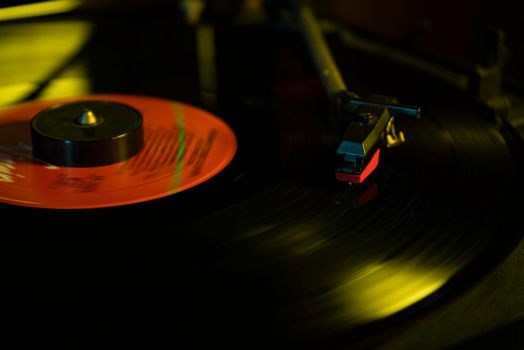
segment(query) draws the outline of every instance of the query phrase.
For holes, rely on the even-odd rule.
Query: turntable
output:
[[[181,347],[367,349],[517,348],[524,344],[521,334],[524,311],[520,203],[522,197],[523,145],[518,130],[521,100],[517,82],[502,80],[506,47],[502,30],[488,30],[483,66],[457,65],[333,20],[318,21],[315,8],[306,2],[222,2],[182,1],[176,3],[112,2],[48,1],[0,8],[0,72],[0,208],[2,212],[2,312],[17,343],[28,348],[130,348]]]

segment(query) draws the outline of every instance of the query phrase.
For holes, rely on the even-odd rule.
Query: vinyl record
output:
[[[422,119],[396,118],[397,128],[405,133],[406,142],[398,147],[381,150],[379,165],[363,184],[350,186],[335,179],[333,158],[337,137],[328,124],[330,108],[297,34],[252,27],[239,29],[219,27],[216,33],[217,63],[220,83],[217,88],[220,113],[231,128],[212,115],[185,104],[132,96],[105,95],[95,97],[125,103],[142,112],[149,147],[128,161],[97,168],[54,169],[30,160],[27,121],[50,103],[32,102],[3,110],[0,115],[2,147],[0,194],[4,224],[1,263],[11,321],[26,332],[24,341],[36,349],[46,343],[72,348],[89,338],[94,347],[175,348],[188,343],[194,348],[222,347],[243,349],[300,348],[330,349],[369,344],[420,315],[438,300],[448,300],[487,272],[519,241],[523,232],[519,209],[512,204],[522,198],[523,142],[508,125],[445,84],[406,67],[336,46],[335,55],[351,88],[363,95],[376,92],[398,97],[402,102],[420,104]],[[123,25],[115,26],[112,17],[87,51],[95,88],[127,92],[190,95],[197,80],[189,69],[199,60],[186,54],[186,36],[193,38],[190,30],[174,32],[170,16],[162,21],[146,18],[140,27],[134,18],[121,19]],[[179,154],[182,133],[187,150],[180,169],[170,160],[164,168],[160,140],[171,146],[170,159]],[[121,50],[127,54],[124,69],[120,57],[112,57]],[[108,177],[111,183],[99,183],[91,175]],[[166,35],[145,35],[143,30],[151,28]],[[157,120],[159,129],[148,129],[147,123]],[[131,69],[140,73],[140,77],[128,75]],[[45,174],[61,174],[60,181]]]
[[[0,159],[2,167],[0,182],[0,201],[11,204],[45,208],[80,209],[121,205],[145,201],[174,194],[202,183],[222,170],[233,158],[236,151],[236,139],[230,128],[218,118],[200,109],[185,104],[154,98],[118,95],[81,96],[73,99],[27,103],[0,111]],[[145,132],[144,140],[145,146],[140,153],[125,161],[103,166],[77,167],[59,167],[33,156],[29,125],[31,118],[47,108],[79,101],[108,101],[121,103],[133,107],[143,115]],[[99,154],[93,153],[90,157],[97,158]]]
[[[384,150],[380,166],[365,184],[348,187],[329,181],[320,170],[310,164],[324,164],[325,160],[302,142],[301,154],[308,154],[294,164],[282,180],[246,201],[217,213],[194,225],[198,232],[225,249],[216,271],[233,271],[239,281],[225,287],[223,293],[231,305],[249,295],[246,307],[254,315],[263,312],[265,324],[274,326],[277,319],[276,333],[283,331],[287,340],[293,339],[303,346],[315,344],[320,348],[360,335],[385,329],[384,324],[390,325],[394,315],[397,326],[399,320],[444,295],[449,296],[482,274],[521,238],[522,228],[514,202],[522,195],[521,177],[522,143],[509,127],[490,122],[480,110],[463,106],[458,114],[453,108],[441,105],[426,110],[425,117],[420,120],[400,119],[397,125],[406,133],[407,143],[399,147]],[[248,317],[241,307],[239,318]],[[265,305],[264,310],[259,309],[258,303]]]

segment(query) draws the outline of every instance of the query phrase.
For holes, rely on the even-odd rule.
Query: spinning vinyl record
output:
[[[134,95],[98,95],[14,105],[0,110],[0,208],[2,215],[1,271],[5,285],[6,312],[24,333],[24,342],[35,349],[45,343],[73,349],[86,338],[94,348],[115,347],[173,348],[188,343],[193,348],[343,348],[353,345],[368,346],[436,304],[450,299],[489,271],[522,237],[522,223],[515,202],[522,198],[523,142],[506,122],[442,83],[408,67],[335,46],[344,76],[350,77],[351,88],[363,95],[373,92],[396,96],[403,102],[420,104],[422,118],[397,117],[395,126],[405,134],[405,144],[381,150],[378,168],[361,184],[341,183],[335,179],[334,151],[338,137],[329,124],[329,105],[296,34],[253,29],[216,31],[216,42],[219,79],[216,115],[195,107],[193,96],[182,103],[170,101],[192,91],[184,79],[163,79],[174,70],[185,74],[188,57],[168,48],[181,42],[171,38],[172,24],[169,18],[162,22],[151,21],[137,28],[134,21],[124,26],[107,25],[85,54],[92,64],[93,86],[103,91],[113,90]],[[129,105],[126,135],[140,126],[134,110],[141,114],[143,123],[143,147],[103,165],[75,167],[49,164],[33,157],[31,119],[53,107],[86,101]],[[76,112],[74,130],[96,127],[104,114],[94,108]],[[126,64],[154,71],[134,80],[108,53],[120,50],[130,53]],[[138,42],[149,24],[167,36]],[[171,99],[139,97],[156,93]],[[45,144],[56,142],[43,131]],[[133,30],[122,39],[121,27]],[[160,58],[145,52],[166,52]],[[62,148],[77,151],[58,140]]]
[[[241,276],[232,289],[227,285],[224,290],[229,306],[240,300],[248,304],[241,308],[239,320],[251,314],[264,315],[262,329],[279,321],[277,329],[303,346],[314,344],[320,348],[359,334],[374,334],[385,325],[392,326],[392,315],[407,316],[445,295],[449,296],[484,273],[520,239],[522,232],[514,202],[522,195],[520,182],[522,154],[521,142],[510,129],[481,119],[477,111],[464,109],[458,114],[443,105],[428,110],[422,121],[404,120],[398,123],[409,139],[402,147],[384,150],[381,166],[365,184],[348,188],[331,183],[321,172],[310,168],[310,163],[321,164],[323,160],[312,149],[302,148],[302,164],[294,164],[292,171],[280,181],[244,202],[218,212],[192,227],[225,250],[216,271],[233,271]]]
[[[11,272],[26,297],[36,292],[40,312],[57,313],[56,304],[78,305],[78,300],[88,297],[102,304],[106,298],[117,298],[108,309],[131,307],[131,320],[147,317],[152,324],[145,336],[168,341],[171,333],[202,346],[215,341],[240,347],[256,338],[261,347],[278,345],[324,347],[354,342],[381,330],[445,295],[449,296],[480,275],[520,238],[518,216],[512,203],[521,195],[521,143],[509,128],[479,117],[478,111],[463,107],[460,120],[453,117],[455,112],[443,105],[430,109],[421,120],[403,120],[398,123],[409,139],[404,146],[383,151],[381,165],[364,184],[349,186],[337,182],[323,153],[301,141],[298,147],[304,156],[298,160],[291,149],[280,179],[263,185],[247,198],[209,213],[198,213],[199,203],[216,190],[194,188],[180,193],[182,186],[169,191],[175,165],[166,170],[155,196],[172,194],[164,199],[115,208],[56,211],[15,207],[37,198],[48,206],[85,208],[91,205],[89,194],[74,188],[66,192],[43,186],[38,172],[56,172],[58,177],[85,171],[100,176],[115,177],[112,187],[95,195],[113,205],[125,203],[126,193],[136,194],[135,201],[143,200],[146,195],[136,187],[116,180],[133,180],[131,173],[118,173],[118,169],[132,169],[133,159],[149,159],[147,155],[104,167],[56,169],[13,154],[13,168],[28,189],[12,190],[13,182],[2,182],[2,200],[11,204],[2,210],[16,214],[9,236],[15,239],[4,258],[23,259]],[[188,119],[186,128],[198,137],[199,127],[214,125],[223,133],[225,153],[206,159],[206,168],[219,169],[231,156],[235,146],[233,134],[207,114],[201,115],[208,123],[194,128]],[[35,103],[9,109],[3,114],[27,120],[27,106],[48,106]],[[161,101],[168,124],[173,128],[172,102]],[[101,305],[95,306],[94,323],[101,318],[113,319]],[[115,101],[131,103],[142,98],[105,96]],[[182,105],[193,119],[204,113]],[[301,131],[315,139],[315,132],[305,123]],[[150,111],[141,107],[146,125]],[[23,223],[33,219],[45,228]],[[193,212],[186,217],[183,206],[189,206]],[[151,310],[142,310],[144,302],[151,303]],[[21,232],[32,241],[19,241]],[[139,306],[128,306],[140,299]],[[115,342],[118,335],[107,335]],[[156,183],[144,183],[147,189]]]
[[[29,103],[2,110],[0,129],[0,158],[3,164],[0,185],[0,201],[11,204],[48,208],[78,209],[113,206],[149,200],[173,194],[197,185],[213,176],[225,167],[232,159],[236,150],[235,136],[227,125],[209,113],[191,106],[166,100],[134,96],[100,96],[79,97],[75,99]],[[144,116],[145,146],[138,154],[125,161],[99,166],[74,167],[70,166],[60,167],[34,156],[29,127],[32,117],[54,105],[47,113],[56,113],[57,106],[80,101],[84,102],[121,103],[133,107]],[[108,151],[102,148],[87,153],[86,157],[95,160]],[[115,111],[107,111],[106,121],[101,122],[101,126],[107,125],[115,116]],[[48,134],[64,123],[63,119],[47,129]],[[64,143],[72,142],[65,136],[52,136],[53,140],[65,139]],[[94,143],[89,138],[78,143]],[[69,152],[66,148],[55,152]],[[79,156],[73,153],[72,160]],[[74,112],[65,111],[75,117]],[[59,145],[50,145],[56,149]],[[78,116],[83,112],[79,109]],[[90,130],[84,127],[82,131]]]

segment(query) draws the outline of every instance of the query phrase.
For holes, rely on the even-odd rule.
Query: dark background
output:
[[[476,64],[481,61],[482,34],[487,27],[497,27],[505,32],[509,52],[507,74],[520,80],[524,80],[524,46],[521,39],[524,34],[524,29],[520,2],[512,0],[489,1],[485,0],[473,0],[453,1],[449,0],[435,1],[401,0],[330,0],[322,1],[316,0],[311,3],[316,7],[320,14],[330,18],[338,19],[358,29],[375,34],[383,38],[403,43],[403,44],[435,54]],[[165,0],[97,0],[86,2],[86,7],[101,7],[114,6],[123,10],[138,7],[153,9],[173,5],[175,1]],[[227,11],[233,11],[271,1],[255,0],[216,0],[207,2],[209,6]]]
[[[381,0],[361,0],[345,1],[330,0],[322,2],[317,1],[325,13],[343,20],[358,28],[377,34],[385,38],[405,43],[417,48],[426,50],[436,54],[452,57],[474,63],[480,62],[482,34],[487,27],[493,26],[502,29],[506,34],[506,40],[510,53],[506,73],[511,76],[518,77],[521,81],[524,77],[524,46],[521,41],[524,34],[524,27],[520,2],[510,0],[490,1],[484,0],[436,1],[398,0],[393,1]]]

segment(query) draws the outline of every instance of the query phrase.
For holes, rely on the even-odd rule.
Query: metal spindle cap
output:
[[[40,160],[54,165],[72,167],[93,167],[111,164],[125,160],[137,154],[143,146],[143,137],[142,116],[136,109],[124,104],[108,101],[80,101],[56,106],[43,110],[34,117],[31,122],[31,128],[34,157]]]

